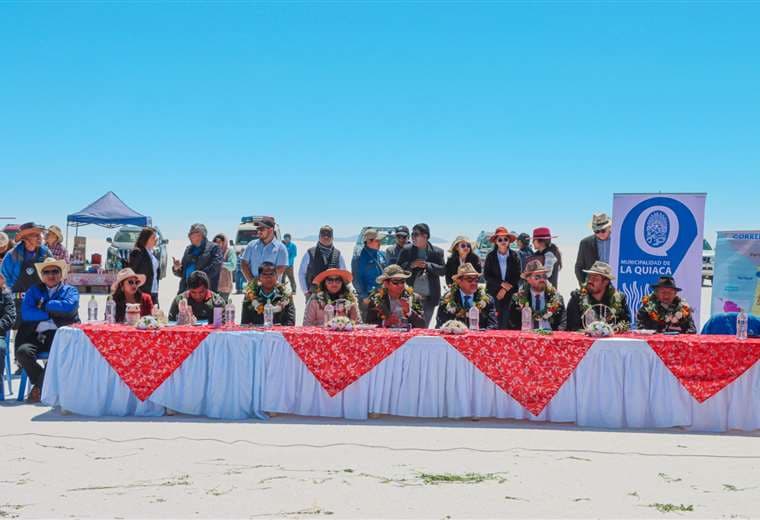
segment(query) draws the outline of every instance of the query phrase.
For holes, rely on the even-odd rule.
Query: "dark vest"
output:
[[[309,288],[311,287],[313,279],[320,273],[330,268],[338,268],[339,266],[340,253],[337,248],[333,247],[332,253],[327,263],[325,263],[323,257],[319,252],[316,245],[308,250],[309,257],[310,259],[306,275],[306,280]]]

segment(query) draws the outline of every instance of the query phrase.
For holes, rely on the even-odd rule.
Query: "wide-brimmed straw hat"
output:
[[[549,272],[543,265],[539,259],[529,260],[526,265],[521,275],[521,279],[526,279],[530,276],[534,274],[545,274]]]
[[[352,274],[348,271],[336,268],[330,268],[315,276],[313,280],[312,279],[312,284],[316,285],[320,285],[322,281],[329,277],[334,276],[338,276],[342,279],[345,284],[351,283],[353,278]]]
[[[131,268],[126,268],[121,270],[117,273],[117,277],[111,287],[111,291],[114,292],[116,291],[123,281],[132,278],[137,278],[139,282],[138,287],[140,287],[146,283],[147,277],[144,275],[135,273]]]
[[[378,231],[379,230],[372,228],[368,228],[370,229],[365,230],[362,237],[363,242],[366,242],[370,240],[378,240],[382,241],[387,235],[386,233]]]
[[[2,248],[8,245],[10,241],[8,235],[4,232],[0,232],[0,248]]]
[[[451,278],[455,281],[457,281],[461,278],[467,276],[477,276],[479,277],[481,273],[477,271],[471,263],[468,262],[459,266],[457,273]]]
[[[612,227],[612,221],[610,217],[605,213],[596,213],[598,214],[593,214],[592,218],[591,227],[594,232],[600,231]]]
[[[381,285],[385,280],[401,279],[407,279],[411,276],[410,272],[406,271],[398,265],[393,264],[388,266],[384,269],[382,274],[376,278],[376,282]]]
[[[514,242],[517,238],[517,234],[508,230],[507,227],[499,226],[490,237],[488,241],[495,243],[497,238],[500,236],[504,236],[508,238],[510,242]]]
[[[676,285],[674,278],[671,276],[661,276],[656,284],[654,284],[651,286],[653,289],[664,288],[669,288],[673,289],[677,291],[681,291],[682,289]]]
[[[63,242],[64,238],[62,231],[57,225],[51,225],[48,229],[47,227],[47,232],[53,234],[57,237],[59,242]]]
[[[68,271],[68,264],[63,260],[57,260],[51,257],[47,257],[44,261],[35,263],[34,265],[40,279],[44,278],[43,277],[43,271],[48,268],[55,267],[61,270],[62,278],[66,278]]]
[[[583,270],[584,273],[589,274],[597,274],[604,277],[609,279],[611,281],[615,279],[612,269],[610,265],[604,262],[596,261],[589,270]]]
[[[45,227],[41,225],[36,224],[33,222],[26,222],[28,223],[21,224],[17,233],[15,237],[15,241],[19,242],[25,238],[30,235],[39,234],[45,231]]]
[[[459,244],[463,242],[467,242],[470,246],[471,250],[475,248],[474,247],[472,242],[467,236],[460,235],[455,238],[449,250],[450,253],[455,253],[457,249]]]

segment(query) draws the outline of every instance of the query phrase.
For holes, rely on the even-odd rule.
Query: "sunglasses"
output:
[[[507,238],[501,237],[499,238],[497,238],[496,241],[498,243],[507,243],[511,241]]]
[[[465,282],[469,283],[478,282],[479,278],[480,277],[471,276],[467,276],[469,277],[462,277],[461,279]]]
[[[338,277],[328,277],[324,280],[329,283],[337,283],[342,281],[342,278]]]
[[[598,230],[594,231],[594,234],[602,234],[610,230],[608,229],[601,229],[603,230]]]
[[[61,271],[56,269],[54,270],[46,270],[42,271],[43,276],[56,276],[61,274]]]
[[[546,280],[546,275],[532,275],[528,278],[531,278],[535,280]]]
[[[470,249],[471,247],[469,244],[465,243],[461,243],[457,246],[461,249]]]
[[[389,280],[389,281],[392,285],[396,285],[396,286],[405,284],[405,280],[401,279],[395,279],[393,280]]]
[[[139,284],[138,280],[132,279],[128,279],[130,280],[126,280],[126,282],[128,285],[135,286],[139,285]]]

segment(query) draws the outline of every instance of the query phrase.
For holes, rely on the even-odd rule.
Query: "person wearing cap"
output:
[[[609,264],[612,221],[606,213],[598,213],[593,215],[591,225],[593,234],[582,239],[579,245],[575,266],[575,274],[578,281],[579,285],[583,285],[585,279],[585,275],[584,271],[589,269],[596,261],[601,261]]]
[[[517,238],[516,234],[509,231],[506,227],[499,226],[491,236],[490,240],[494,245],[493,249],[487,255],[484,264],[484,276],[486,283],[486,289],[494,301],[499,329],[508,329],[510,325],[509,311],[513,296],[517,292],[520,279],[520,262],[518,254],[509,246]]]
[[[226,303],[224,299],[218,294],[210,290],[210,282],[207,274],[202,271],[194,271],[189,277],[187,284],[187,289],[176,296],[172,302],[168,316],[168,321],[177,321],[179,314],[179,304],[182,299],[186,300],[194,315],[197,320],[204,320],[209,323],[213,323],[213,312],[215,307],[223,307]]]
[[[297,289],[296,281],[294,271],[294,265],[298,250],[296,245],[292,241],[292,237],[290,233],[283,234],[282,242],[286,249],[288,254],[288,265],[285,270],[285,275],[288,279],[291,285],[291,290],[295,293]]]
[[[140,232],[134,246],[129,255],[129,267],[136,273],[145,276],[145,282],[142,286],[143,290],[150,293],[154,305],[158,305],[158,297],[160,273],[160,263],[154,252],[159,239],[158,233],[156,229],[152,227],[144,227]]]
[[[8,251],[11,249],[12,245],[8,236],[5,232],[0,231],[0,266],[2,263],[2,261]]]
[[[395,228],[395,235],[396,243],[386,248],[385,254],[387,265],[397,264],[399,256],[404,247],[407,245],[409,236],[409,227],[402,225]]]
[[[364,245],[359,254],[353,257],[352,264],[353,283],[359,298],[359,303],[363,321],[366,322],[367,318],[368,298],[371,291],[379,285],[377,278],[382,274],[386,264],[386,260],[384,255],[380,250],[381,244],[386,235],[371,227],[363,232],[363,239]]]
[[[453,278],[452,284],[442,298],[438,310],[436,328],[441,328],[447,321],[456,320],[468,325],[468,310],[474,306],[479,310],[479,329],[496,329],[498,325],[495,307],[493,299],[479,282],[480,273],[470,264],[460,266],[457,273]]]
[[[16,307],[13,297],[5,283],[5,279],[0,273],[0,384],[3,384],[2,376],[5,368],[5,356],[8,355],[7,350],[8,345],[6,343],[7,334],[11,329],[16,321]]]
[[[367,323],[389,328],[409,325],[413,328],[423,328],[427,326],[424,320],[423,309],[418,297],[414,293],[413,289],[406,284],[407,279],[411,276],[410,272],[404,270],[399,266],[395,264],[387,266],[377,280],[379,285],[370,293],[367,314]]]
[[[68,262],[69,260],[67,251],[63,243],[64,238],[61,229],[55,225],[51,225],[47,230],[45,236],[45,243],[51,255],[56,259]]]
[[[624,330],[631,322],[630,312],[625,294],[616,290],[612,284],[613,277],[611,265],[597,260],[590,269],[583,271],[587,275],[585,284],[579,289],[573,291],[567,307],[567,331],[578,331],[584,329],[583,316],[595,305],[605,305],[610,311],[606,321],[610,324],[614,323],[618,326],[618,330]]]
[[[426,328],[430,323],[441,296],[440,277],[445,275],[445,266],[444,251],[440,248],[432,245],[429,241],[431,236],[429,226],[422,222],[412,227],[412,244],[404,248],[399,257],[399,266],[412,273],[408,282],[416,294],[420,296],[423,309]]]
[[[146,279],[145,275],[135,273],[131,268],[126,268],[121,270],[117,273],[117,277],[111,287],[111,295],[115,304],[115,319],[116,323],[124,323],[126,316],[126,304],[140,304],[140,316],[151,316],[153,307],[153,301],[150,293],[140,290],[146,283]]]
[[[79,294],[76,288],[64,282],[68,269],[68,264],[62,260],[57,260],[49,257],[33,265],[42,282],[31,287],[26,291],[21,308],[21,322],[16,338],[16,359],[26,372],[32,385],[28,400],[30,402],[39,402],[44,378],[44,369],[36,362],[40,352],[48,352],[52,344],[56,331],[61,327],[79,323]]]
[[[333,244],[334,236],[333,227],[326,225],[320,228],[318,241],[316,245],[308,250],[302,259],[299,269],[299,280],[307,300],[315,288],[316,282],[314,282],[315,278],[321,273],[328,269],[337,269],[346,270],[345,262],[341,253]]]
[[[513,297],[510,307],[510,330],[520,330],[522,326],[522,312],[525,307],[530,308],[532,313],[532,328],[536,328],[556,330],[563,330],[566,326],[566,313],[564,301],[562,295],[547,281],[546,276],[547,271],[538,260],[532,260],[527,263],[521,277],[525,282]]]
[[[697,332],[693,317],[693,311],[687,302],[677,295],[682,289],[677,286],[672,276],[661,276],[657,283],[652,286],[654,292],[642,298],[642,304],[638,312],[636,325],[637,329],[647,329],[659,332],[677,332],[683,334],[693,334]]]
[[[257,276],[260,265],[264,262],[269,262],[276,266],[277,280],[281,280],[288,265],[288,253],[286,248],[282,243],[275,235],[275,219],[267,216],[257,221],[257,228],[258,238],[247,245],[241,257],[241,270],[247,282],[251,281]]]
[[[534,250],[534,255],[529,259],[538,259],[547,270],[547,276],[550,283],[557,289],[558,283],[559,272],[562,268],[562,256],[556,244],[552,243],[552,239],[557,237],[551,235],[549,227],[540,227],[534,229],[532,238]]]
[[[221,252],[223,262],[220,272],[219,283],[217,292],[224,300],[230,302],[229,298],[233,288],[233,275],[237,268],[238,259],[233,247],[230,247],[228,239],[224,233],[219,233],[214,237],[213,241],[219,248]]]
[[[303,322],[303,326],[322,326],[325,322],[325,307],[329,304],[333,305],[334,311],[334,316],[345,316],[356,323],[361,322],[358,299],[351,285],[353,277],[349,271],[337,268],[329,268],[315,276],[311,283],[316,287],[306,304]]]
[[[473,242],[465,236],[457,236],[453,242],[449,250],[450,254],[445,265],[445,278],[447,286],[453,284],[453,277],[457,272],[459,267],[466,263],[471,263],[477,271],[482,272],[480,259],[474,251]]]
[[[276,267],[273,263],[265,261],[259,265],[257,276],[247,284],[242,308],[241,325],[263,325],[265,306],[268,302],[274,307],[273,324],[283,326],[294,326],[296,317],[295,306],[293,302],[293,294],[288,284],[279,283]]]
[[[529,260],[534,254],[534,252],[531,246],[531,236],[527,233],[520,233],[517,237],[516,243],[517,247],[516,251],[520,260],[520,264],[521,272],[525,270],[526,265]]]
[[[223,261],[221,250],[215,243],[207,239],[207,229],[205,225],[198,223],[194,223],[187,234],[191,244],[186,247],[181,262],[173,257],[173,273],[180,278],[178,294],[187,291],[190,276],[197,271],[205,273],[209,281],[209,287],[210,291],[216,291],[218,287],[220,274]]]
[[[21,306],[26,291],[42,282],[34,265],[51,256],[46,246],[42,244],[42,235],[44,227],[31,222],[21,225],[16,237],[17,245],[5,255],[0,270],[4,277],[7,285],[14,297],[16,305],[17,327],[21,319]]]

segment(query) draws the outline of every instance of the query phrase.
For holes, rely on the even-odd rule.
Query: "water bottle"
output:
[[[533,326],[532,311],[531,307],[529,305],[525,305],[521,311],[521,331],[528,331],[532,330]]]
[[[93,322],[97,321],[98,313],[98,305],[95,299],[95,295],[93,294],[90,299],[88,306],[88,321]]]
[[[328,303],[324,308],[324,324],[326,325],[334,318],[335,314],[335,308],[333,304],[332,303]]]
[[[212,324],[213,328],[221,328],[223,320],[223,306],[219,305],[215,305],[213,308],[213,317]]]
[[[748,336],[748,317],[746,312],[742,309],[737,313],[736,328],[736,338],[739,340],[746,340]]]
[[[467,312],[469,325],[469,330],[479,330],[479,311],[477,307],[473,305]]]
[[[106,302],[105,306],[104,315],[104,319],[107,324],[114,324],[116,320],[115,314],[116,310],[116,306],[115,302],[112,297],[109,295]]]
[[[230,301],[224,308],[224,322],[226,326],[231,327],[235,325],[235,308],[234,304]]]
[[[270,329],[273,325],[274,317],[274,307],[268,299],[264,307],[264,321],[263,326]]]

